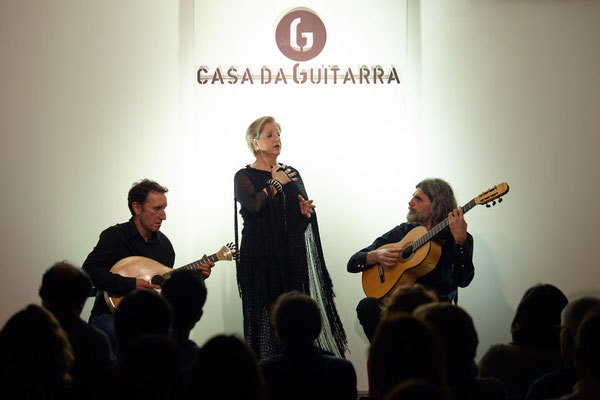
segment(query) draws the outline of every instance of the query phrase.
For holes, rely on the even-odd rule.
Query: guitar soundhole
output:
[[[411,257],[413,253],[413,247],[412,245],[408,245],[402,252],[402,259],[407,259]]]
[[[163,276],[159,275],[152,276],[151,283],[158,286],[163,286],[161,285],[165,282],[165,278]]]

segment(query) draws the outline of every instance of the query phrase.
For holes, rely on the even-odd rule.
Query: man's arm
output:
[[[453,275],[453,279],[455,284],[460,287],[465,287],[469,285],[473,278],[474,274],[474,267],[472,262],[473,248],[473,237],[467,231],[467,224],[464,218],[462,207],[460,207],[449,213],[448,218],[450,230],[454,240],[454,247],[449,259],[454,266]]]
[[[470,284],[474,276],[474,266],[472,261],[473,253],[473,236],[467,233],[466,240],[463,245],[454,244],[454,248],[449,257],[450,261],[454,267],[452,272],[452,276],[455,284],[460,287],[465,287]]]
[[[356,273],[361,272],[374,266],[375,264],[380,263],[385,266],[393,265],[397,262],[399,255],[399,250],[395,249],[385,249],[377,250],[382,246],[386,244],[399,242],[406,234],[410,229],[411,225],[403,224],[396,227],[379,237],[369,246],[359,251],[352,256],[348,262],[347,267],[347,271],[351,273]]]
[[[110,228],[101,233],[98,243],[83,263],[82,267],[90,276],[95,285],[98,289],[117,294],[124,294],[134,290],[136,287],[136,278],[129,278],[109,272],[113,265],[123,257],[119,255],[118,249],[124,246],[119,242],[115,232]]]

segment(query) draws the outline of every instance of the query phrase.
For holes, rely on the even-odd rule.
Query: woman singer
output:
[[[237,172],[234,179],[235,198],[241,205],[240,213],[243,219],[243,226],[239,260],[237,264],[237,279],[243,306],[244,334],[247,341],[260,359],[276,355],[278,350],[269,318],[270,308],[280,294],[295,290],[308,294],[316,300],[323,312],[323,331],[317,341],[318,347],[342,357],[347,347],[347,339],[335,305],[332,283],[326,268],[320,241],[313,201],[307,196],[303,181],[296,169],[277,162],[282,146],[280,126],[273,117],[265,116],[252,122],[246,132],[247,145],[255,158],[254,162]],[[235,219],[236,243],[237,239],[237,214]]]

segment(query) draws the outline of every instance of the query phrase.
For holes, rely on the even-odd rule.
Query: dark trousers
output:
[[[109,312],[93,316],[90,321],[90,324],[94,327],[102,331],[107,335],[114,354],[117,358],[119,355],[118,341],[115,332],[115,322],[114,315]]]

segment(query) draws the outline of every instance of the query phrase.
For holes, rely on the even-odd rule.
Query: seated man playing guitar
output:
[[[347,270],[352,273],[363,272],[363,286],[368,297],[362,300],[357,307],[358,317],[369,339],[379,319],[380,300],[397,286],[411,284],[417,281],[424,286],[435,291],[441,301],[457,301],[457,287],[466,287],[472,281],[474,274],[474,267],[472,262],[473,238],[467,231],[467,225],[463,216],[463,208],[458,207],[452,189],[449,184],[441,179],[426,179],[416,185],[416,190],[409,204],[407,223],[402,223],[375,240],[371,245],[355,253],[350,259],[347,265]],[[413,240],[414,232],[427,233],[419,240]],[[435,240],[429,240],[426,236],[435,236]],[[404,238],[409,240],[399,244]]]
[[[156,261],[170,268],[174,265],[175,253],[172,245],[166,235],[159,231],[162,223],[166,218],[167,199],[165,194],[168,189],[151,180],[145,179],[132,185],[128,195],[128,206],[132,215],[130,221],[112,226],[103,231],[96,246],[88,256],[82,267],[91,277],[98,291],[89,321],[92,325],[108,334],[114,354],[118,355],[118,345],[114,331],[114,317],[105,300],[103,292],[115,293],[123,295],[136,289],[156,289],[155,285],[144,279],[124,276],[110,272],[111,268],[121,259],[132,256],[143,256]],[[196,267],[206,279],[209,275],[214,262],[210,261]]]

